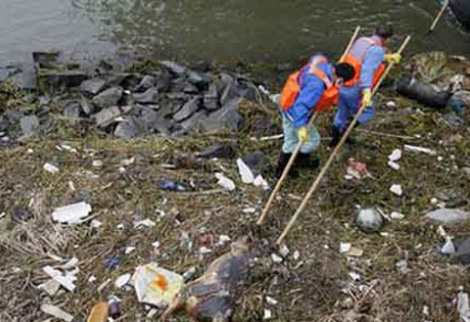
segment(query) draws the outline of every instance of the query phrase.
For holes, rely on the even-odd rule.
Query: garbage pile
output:
[[[449,107],[461,118],[465,118],[466,110],[470,109],[470,62],[465,57],[455,56],[448,57],[445,53],[439,52],[433,52],[414,56],[406,67],[407,75],[398,81],[397,86],[398,93],[408,98],[415,100],[424,105],[437,109],[442,109]]]
[[[213,72],[209,70],[196,71],[177,63],[169,61],[160,61],[160,69],[144,74],[115,72],[104,70],[95,71],[92,76],[88,76],[77,65],[60,63],[56,53],[33,53],[35,64],[38,88],[42,95],[31,93],[21,99],[31,108],[25,109],[17,108],[13,110],[7,109],[0,116],[0,128],[1,136],[15,136],[15,129],[21,129],[21,136],[30,136],[40,131],[46,132],[51,119],[51,111],[62,113],[62,117],[71,122],[80,122],[94,127],[100,132],[111,134],[126,139],[151,135],[170,136],[177,137],[195,133],[236,132],[242,120],[238,110],[239,104],[242,98],[254,100],[258,93],[257,87],[250,81],[240,76],[235,76],[225,72]],[[12,89],[12,93],[2,92],[2,98],[7,106],[19,105]]]

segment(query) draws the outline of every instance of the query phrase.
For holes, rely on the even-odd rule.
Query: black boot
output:
[[[319,167],[320,162],[318,158],[314,157],[313,157],[309,154],[300,153],[297,159],[299,167],[304,168],[315,169]]]
[[[279,158],[276,171],[276,177],[279,178],[281,177],[292,155],[291,153],[285,153],[281,152]],[[295,162],[294,164],[290,170],[288,174],[292,177],[296,177],[298,176],[298,172],[295,168]]]
[[[335,126],[333,126],[332,129],[332,140],[329,145],[330,148],[335,148],[339,143],[341,139],[342,135],[343,132],[338,128]]]
[[[333,149],[334,148],[338,145],[345,131],[340,131],[337,127],[333,127],[332,132],[332,140],[329,145],[329,147]],[[346,139],[345,143],[347,144],[354,145],[356,142],[356,140],[350,136],[353,134],[351,133],[349,137]],[[356,124],[355,128],[359,126],[359,124]]]

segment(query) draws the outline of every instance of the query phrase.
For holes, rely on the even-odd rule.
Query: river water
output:
[[[399,37],[409,33],[414,37],[410,51],[444,50],[448,52],[470,56],[470,36],[460,31],[449,16],[442,21],[434,34],[426,36],[426,31],[439,7],[434,0],[333,0],[327,1],[309,0],[105,0],[0,0],[0,65],[30,58],[31,51],[57,49],[71,53],[73,57],[86,57],[112,53],[118,48],[128,48],[151,54],[155,57],[188,60],[206,59],[210,60],[239,59],[254,61],[286,62],[304,57],[315,51],[321,51],[327,54],[338,56],[348,41],[356,25],[364,26],[366,32],[370,32],[375,24],[382,22],[392,22]]]

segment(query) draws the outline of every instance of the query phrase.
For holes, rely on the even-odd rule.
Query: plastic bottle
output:
[[[109,308],[109,316],[114,319],[120,318],[121,314],[119,307],[119,301],[116,297],[112,296],[113,297],[110,297],[108,302]]]
[[[106,322],[108,319],[109,310],[107,302],[100,302],[93,306],[93,307],[90,314],[87,319],[87,322]]]

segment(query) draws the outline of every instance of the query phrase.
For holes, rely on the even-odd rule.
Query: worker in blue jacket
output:
[[[284,142],[278,162],[276,173],[278,177],[280,177],[299,141],[303,143],[295,164],[297,166],[314,168],[319,166],[319,159],[310,156],[318,147],[321,139],[318,130],[313,125],[309,131],[307,127],[310,119],[314,111],[321,112],[327,110],[337,103],[339,93],[338,82],[348,81],[354,77],[354,68],[348,64],[344,63],[338,64],[334,66],[328,62],[327,58],[319,53],[311,57],[308,64],[298,71],[290,76],[282,92],[280,100],[280,104],[282,111]],[[293,168],[290,173],[293,177],[298,173]]]
[[[356,114],[362,103],[367,107],[359,118],[358,125],[366,124],[372,119],[375,113],[372,100],[372,90],[383,74],[386,68],[385,62],[399,64],[401,60],[401,54],[386,54],[386,46],[388,41],[393,35],[393,28],[387,25],[378,27],[372,37],[363,37],[357,40],[343,61],[355,67],[355,77],[341,86],[340,90],[338,110],[334,119],[334,123],[332,135],[333,139],[330,144],[330,147],[335,147],[339,142],[344,132],[352,119]]]

